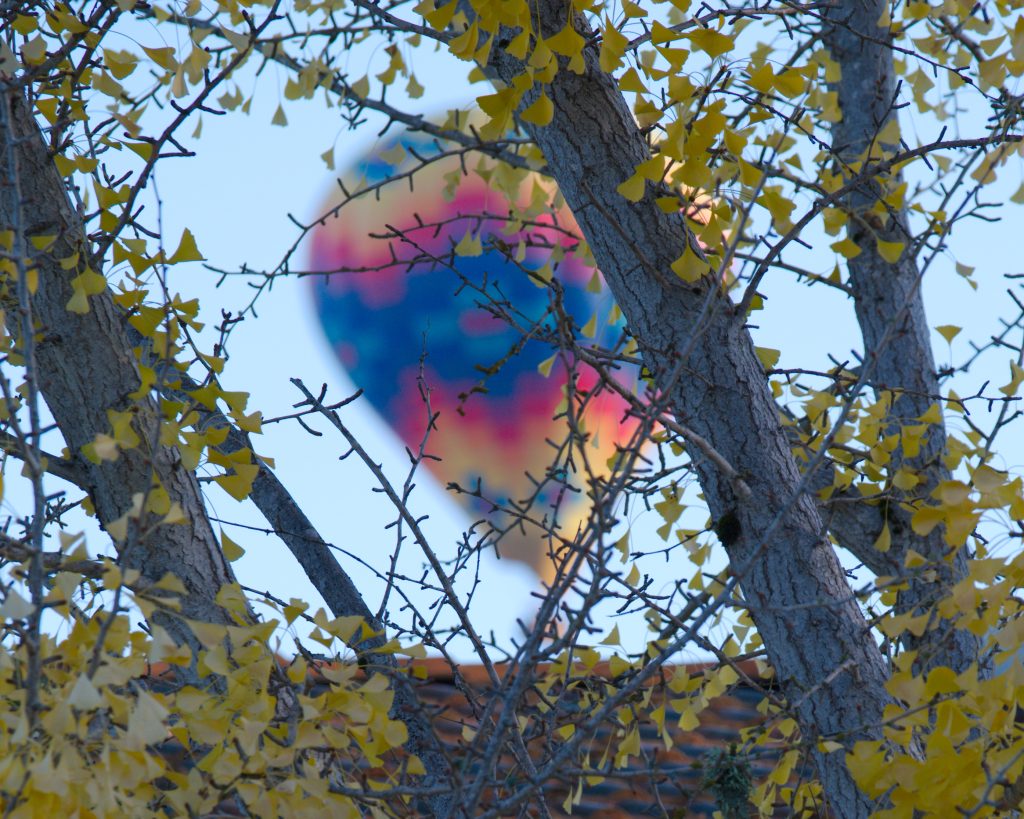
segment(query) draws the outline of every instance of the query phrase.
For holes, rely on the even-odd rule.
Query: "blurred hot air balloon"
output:
[[[439,480],[473,490],[479,482],[482,494],[495,502],[520,501],[535,492],[534,479],[544,477],[556,453],[548,441],[564,441],[568,422],[554,418],[565,397],[566,370],[557,362],[544,374],[556,347],[523,337],[522,330],[538,322],[551,328],[551,290],[542,283],[551,269],[564,288],[564,310],[599,343],[610,347],[622,332],[611,302],[594,270],[573,253],[575,223],[566,207],[526,224],[509,221],[508,177],[500,185],[496,170],[465,174],[457,156],[422,166],[419,158],[438,153],[433,141],[403,133],[363,158],[344,179],[346,191],[358,191],[400,177],[371,194],[356,198],[313,230],[310,269],[330,274],[311,277],[318,318],[345,371],[413,452],[420,446],[427,424],[419,377],[430,389],[431,410],[440,414],[426,450],[441,460],[426,462]],[[627,402],[608,390],[586,404],[583,418],[590,462],[603,466],[627,442],[637,425],[625,419]],[[510,534],[497,545],[501,556],[526,562],[546,580],[554,574],[540,529],[525,536]],[[552,198],[537,175],[526,175],[517,186],[518,202]],[[582,519],[588,509],[585,493],[570,494],[569,508],[562,506],[559,516],[564,525]],[[560,484],[554,482],[537,498],[534,515],[548,514]],[[477,516],[487,516],[491,506],[465,493],[458,496]],[[581,367],[576,388],[587,390],[599,381],[592,369]],[[518,330],[485,306],[497,303],[517,318]],[[322,214],[339,203],[340,194],[325,204]],[[405,175],[416,168],[411,187]]]

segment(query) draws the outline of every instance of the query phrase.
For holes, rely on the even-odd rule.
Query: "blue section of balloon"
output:
[[[531,492],[534,483],[524,475],[542,476],[555,453],[548,441],[566,437],[565,421],[554,418],[565,395],[565,371],[557,364],[547,377],[538,368],[557,351],[551,343],[522,339],[522,331],[543,318],[549,327],[552,290],[533,281],[525,270],[539,270],[551,259],[553,246],[561,261],[552,267],[564,290],[564,309],[582,326],[595,316],[599,339],[608,344],[622,329],[610,323],[611,299],[587,287],[596,274],[571,252],[575,242],[550,222],[507,233],[505,216],[509,211],[508,200],[474,173],[462,179],[451,198],[444,195],[449,177],[460,170],[457,158],[432,164],[417,173],[412,191],[403,179],[352,202],[314,231],[310,269],[331,274],[312,277],[317,314],[327,337],[353,381],[411,448],[418,448],[428,423],[418,384],[422,359],[423,381],[430,389],[431,410],[441,413],[426,448],[441,459],[429,465],[443,482],[454,481],[471,488],[481,478],[489,498],[518,500]],[[586,423],[597,445],[596,461],[614,454],[616,442],[633,427],[622,423],[624,402],[607,395],[587,408]],[[349,175],[348,186],[371,186],[407,168],[410,158],[396,168],[381,158],[394,152],[395,140],[367,158]],[[478,255],[453,255],[452,249],[467,235],[482,248]],[[485,308],[490,301],[504,306],[520,325],[517,329]],[[518,265],[487,244],[495,238],[521,260]],[[431,151],[423,141],[404,136],[402,140],[423,156]],[[586,388],[597,381],[593,371],[581,369],[579,386]],[[560,226],[575,226],[565,210],[558,217]]]

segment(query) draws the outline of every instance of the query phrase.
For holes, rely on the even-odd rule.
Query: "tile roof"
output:
[[[764,699],[765,689],[759,686],[757,669],[753,662],[739,664],[749,682],[742,679],[711,701],[700,713],[698,726],[690,731],[679,727],[681,714],[672,704],[673,695],[662,686],[653,685],[656,704],[664,704],[670,748],[650,719],[639,721],[640,749],[623,768],[608,769],[603,779],[587,784],[567,811],[564,804],[579,778],[572,769],[562,769],[544,781],[536,795],[507,816],[542,816],[537,801],[542,798],[549,815],[616,819],[628,817],[711,817],[719,808],[708,784],[706,769],[716,753],[726,752],[741,739],[741,730],[762,724],[765,718],[756,706]],[[482,666],[460,666],[461,687],[451,667],[441,659],[416,661],[420,669],[416,686],[419,699],[430,714],[439,738],[464,779],[480,774],[466,738],[479,728],[479,704],[487,702],[491,684]],[[480,811],[509,796],[517,783],[522,785],[530,778],[510,753],[503,753],[491,773],[480,803]],[[536,717],[522,733],[531,758],[540,766],[555,745],[544,732],[535,696],[525,698],[519,712]],[[751,783],[756,785],[773,769],[782,751],[770,746],[745,759]],[[604,723],[589,740],[588,747],[593,749],[592,763],[618,742],[615,725]],[[190,767],[185,752],[174,740],[168,740],[160,750],[180,769]],[[314,695],[326,682],[321,675],[311,675],[308,692]],[[571,701],[559,694],[560,714],[573,711]],[[706,666],[685,666],[688,673],[700,673]],[[790,809],[780,805],[777,816],[793,815]],[[599,677],[609,673],[599,665],[594,671]],[[756,815],[752,805],[749,812],[738,815]]]
[[[665,698],[665,721],[673,743],[668,749],[657,727],[649,721],[640,725],[640,753],[632,757],[626,767],[609,772],[601,782],[585,786],[578,800],[567,813],[562,807],[576,777],[557,776],[542,784],[546,807],[552,816],[598,817],[605,819],[652,816],[663,817],[712,816],[718,808],[714,796],[705,788],[705,766],[710,752],[728,750],[731,744],[740,742],[740,730],[760,724],[765,718],[756,708],[764,697],[763,689],[741,682],[714,700],[700,714],[700,726],[689,732],[677,726],[681,715],[671,704],[669,696]],[[464,726],[474,730],[478,725],[466,695],[457,687],[451,668],[439,660],[427,663],[428,675],[418,690],[423,701],[434,707],[434,725],[457,759]],[[780,753],[777,749],[750,761],[750,776],[755,783],[771,772]],[[459,668],[465,681],[485,699],[489,681],[481,666]],[[600,751],[615,742],[612,726],[605,724],[594,736],[589,745]],[[512,758],[502,757],[504,781],[516,776],[527,778]],[[532,755],[538,756],[545,737],[525,735]],[[540,814],[527,803],[521,815],[534,816]],[[744,669],[756,680],[757,672],[753,662]],[[607,668],[597,667],[594,673],[607,675]],[[707,666],[694,666],[687,669],[697,673]]]

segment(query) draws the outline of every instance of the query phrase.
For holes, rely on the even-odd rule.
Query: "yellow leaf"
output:
[[[973,505],[970,501],[946,508],[945,513],[945,542],[951,546],[958,547],[964,544],[969,536],[976,526],[980,516],[975,510]]]
[[[571,57],[582,52],[585,42],[583,38],[574,28],[571,21],[557,34],[545,40],[545,44],[554,52],[562,56]]]
[[[231,411],[231,417],[239,428],[246,432],[257,434],[261,432],[262,426],[262,413],[258,410],[248,414],[241,412]]]
[[[921,536],[926,536],[945,518],[941,507],[923,506],[916,510],[911,520],[911,526],[914,532]]]
[[[218,484],[223,489],[236,500],[241,501],[248,497],[252,487],[252,477],[241,475],[243,474],[232,474],[217,476],[214,479]],[[240,471],[245,468],[241,465],[236,468]]]
[[[448,45],[450,51],[455,57],[465,60],[471,60],[479,44],[480,33],[478,23],[475,21],[461,34],[451,40]]]
[[[792,98],[797,96],[805,91],[805,83],[804,78],[800,72],[794,69],[789,69],[782,72],[774,78],[774,84],[780,94],[788,98]]]
[[[175,501],[170,504],[167,512],[162,521],[165,524],[185,524],[189,522],[179,502]]]
[[[437,29],[442,30],[448,27],[458,8],[458,0],[451,0],[453,1],[425,14],[425,18],[431,26]]]
[[[704,260],[702,260],[688,245],[683,254],[671,264],[671,270],[682,280],[686,282],[695,282],[701,279],[709,270],[709,264]]]
[[[665,171],[665,160],[663,156],[656,155],[636,166],[636,173],[649,181],[656,182],[660,181],[664,175]]]
[[[244,556],[245,550],[231,539],[222,528],[221,533],[221,540],[222,550],[225,557],[229,562],[233,562]]]
[[[149,745],[159,742],[167,738],[168,730],[164,722],[168,714],[167,710],[151,696],[142,690],[137,690],[135,706],[129,714],[126,730],[122,734],[123,747],[129,750],[142,751]]]
[[[1004,485],[1007,477],[1007,473],[998,471],[986,465],[980,465],[974,472],[972,476],[972,483],[981,493],[990,493],[996,491]]]
[[[22,60],[29,65],[37,65],[45,61],[47,53],[45,42],[41,36],[37,36],[25,43],[21,48]]]
[[[1000,392],[1010,397],[1015,396],[1022,381],[1024,381],[1024,370],[1014,362],[1010,360],[1009,365],[1011,369],[1011,380],[1005,385],[999,388]]]
[[[98,433],[90,447],[90,461],[94,458],[96,463],[108,460],[116,460],[119,455],[119,449],[117,441],[111,436],[104,433]]]
[[[748,84],[757,91],[763,93],[767,93],[771,88],[773,83],[774,75],[772,68],[767,62],[756,69],[748,69],[749,75],[748,80]]]
[[[950,325],[941,325],[934,328],[949,344],[961,331],[963,329],[958,326]]]
[[[290,625],[302,614],[309,608],[308,603],[293,597],[283,609],[283,614],[288,625]]]
[[[892,478],[892,482],[895,487],[903,491],[908,491],[918,485],[921,479],[911,471],[901,467]]]
[[[640,78],[635,68],[631,67],[622,75],[619,81],[619,86],[622,91],[636,93],[643,93],[648,90]]]
[[[617,191],[628,200],[633,202],[637,202],[643,197],[645,189],[645,179],[637,173],[629,178],[617,187]]]
[[[11,25],[11,28],[22,35],[26,35],[38,29],[38,20],[34,15],[24,14],[18,14]]]
[[[144,160],[148,161],[152,155],[153,147],[153,143],[143,142],[125,142],[124,144],[131,150],[138,155]]]
[[[84,711],[93,710],[100,707],[104,701],[94,684],[85,674],[81,674],[76,681],[68,697],[67,704],[74,708]]]
[[[175,70],[170,90],[172,95],[177,98],[184,97],[188,92],[188,86],[185,79],[185,66],[182,64]]]
[[[90,83],[93,89],[114,99],[119,99],[123,92],[123,86],[110,76],[104,72],[94,72]]]
[[[602,34],[602,40],[599,60],[602,71],[609,73],[619,68],[623,61],[623,56],[629,41],[612,23],[610,19],[606,17],[605,24]]]
[[[862,252],[860,247],[848,237],[831,244],[832,249],[843,256],[847,259],[851,259],[856,257]]]
[[[925,695],[929,699],[938,695],[954,693],[959,693],[961,689],[957,681],[956,675],[953,670],[947,667],[938,667],[929,672],[925,688]]]
[[[902,255],[905,245],[901,242],[891,242],[880,240],[876,242],[879,255],[890,264],[895,264]]]
[[[879,535],[874,544],[874,550],[885,553],[889,551],[891,547],[891,535],[888,523],[886,523],[883,527]]]
[[[455,253],[460,256],[469,257],[476,257],[482,255],[482,244],[479,235],[473,235],[471,231],[465,234],[460,240],[455,247]]]
[[[370,86],[368,76],[365,76],[349,85],[349,90],[356,96],[360,98],[364,98],[369,94]]]
[[[587,338],[593,338],[596,336],[597,316],[595,312],[587,323],[582,329],[581,334]]]
[[[127,535],[128,519],[128,515],[123,515],[117,519],[106,524],[104,528],[115,542],[120,542],[124,541]]]
[[[520,118],[526,122],[542,127],[547,126],[552,120],[554,108],[552,102],[546,93],[542,92],[534,102],[520,113]]]
[[[177,66],[177,62],[175,58],[175,51],[173,47],[150,48],[144,47],[142,48],[150,58],[158,65],[168,71],[174,70]]]
[[[700,725],[700,721],[696,711],[692,708],[684,708],[678,722],[680,728],[686,732],[694,732]],[[680,702],[686,702],[685,700]]]
[[[702,29],[690,32],[685,35],[695,47],[703,51],[713,58],[721,55],[731,50],[734,44],[732,37],[710,29]]]
[[[772,348],[759,347],[755,347],[755,351],[760,362],[765,370],[770,370],[774,368],[778,362],[780,357],[780,351]]]
[[[34,610],[33,605],[19,595],[17,591],[9,588],[6,598],[0,608],[0,618],[15,620],[24,619],[31,615]]]
[[[611,632],[600,644],[612,646],[621,644],[621,640],[617,623],[613,628]]]
[[[190,230],[186,228],[183,232],[178,248],[169,260],[169,264],[192,261],[201,261],[205,259],[199,251],[194,237]]]

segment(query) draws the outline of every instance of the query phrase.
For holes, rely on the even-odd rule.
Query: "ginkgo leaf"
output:
[[[30,616],[34,610],[34,606],[23,598],[15,589],[9,589],[2,605],[0,605],[0,618],[15,620],[24,619]]]
[[[546,377],[549,377],[553,366],[557,358],[557,354],[554,354],[540,363],[537,368],[539,373]]]
[[[1011,380],[1006,384],[999,388],[1000,392],[1009,397],[1012,397],[1016,395],[1022,381],[1024,381],[1024,370],[1012,360],[1009,363],[1011,371]]]
[[[134,706],[129,713],[127,727],[124,733],[125,748],[136,750],[143,750],[148,745],[164,740],[168,735],[168,729],[165,723],[168,715],[167,710],[155,699],[144,691],[140,690],[136,694]]]
[[[205,260],[205,258],[199,251],[194,236],[187,227],[183,232],[177,249],[168,261],[171,265],[182,262],[197,261]]]
[[[554,112],[554,108],[551,100],[546,93],[542,92],[533,103],[520,113],[520,118],[527,122],[541,127],[546,126],[551,122]]]
[[[646,186],[644,178],[638,174],[635,174],[622,183],[617,188],[617,192],[630,201],[636,202],[640,200],[643,196]]]
[[[781,95],[790,99],[803,93],[806,87],[805,79],[799,70],[792,69],[788,69],[775,76],[774,81],[774,85],[776,89]]]
[[[87,675],[81,674],[77,679],[67,699],[68,705],[83,711],[94,710],[104,704],[104,699]]]
[[[748,78],[748,84],[756,90],[762,93],[768,93],[772,87],[774,76],[773,68],[767,62],[755,69],[749,69]]]
[[[860,247],[849,238],[847,237],[830,245],[832,249],[847,259],[851,259],[857,257],[862,251]]]
[[[883,527],[873,546],[876,551],[884,553],[889,551],[891,547],[891,533],[887,522]]]
[[[913,515],[911,521],[911,525],[914,532],[922,536],[926,536],[943,520],[944,516],[940,507],[922,506]]]
[[[482,255],[482,244],[480,236],[469,231],[461,238],[454,248],[455,252],[458,256],[469,257],[476,257]]]
[[[755,352],[762,366],[766,370],[772,370],[777,364],[781,354],[780,350],[766,347],[755,347]]]
[[[620,637],[618,625],[614,625],[612,630],[609,634],[600,644],[612,646],[621,644],[621,637]]]
[[[580,331],[583,336],[587,338],[592,338],[596,337],[597,319],[596,313],[591,315],[590,319]]]
[[[688,32],[684,35],[690,40],[694,47],[703,51],[713,58],[729,52],[733,48],[734,42],[732,37],[710,29],[699,29],[695,31]]]
[[[245,554],[245,550],[230,538],[222,528],[221,533],[221,546],[225,557],[229,562],[233,562],[239,559]]]
[[[635,68],[630,67],[619,80],[619,86],[622,91],[636,93],[643,93],[648,90],[641,80]]]
[[[686,282],[696,282],[709,272],[710,268],[708,262],[700,258],[688,245],[682,255],[672,263],[671,268],[677,277]]]
[[[892,264],[896,263],[902,255],[905,245],[903,242],[893,242],[878,240],[876,244],[879,255],[886,261]]]

